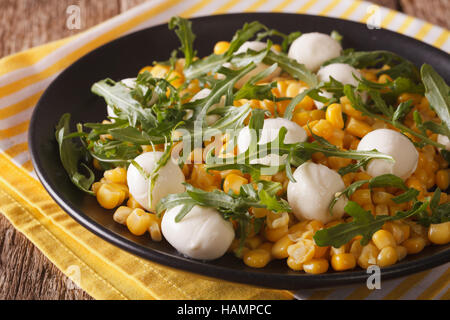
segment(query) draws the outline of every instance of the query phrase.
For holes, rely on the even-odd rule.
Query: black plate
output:
[[[367,274],[361,269],[344,272],[330,272],[319,275],[312,275],[291,271],[284,261],[273,261],[264,269],[251,269],[230,254],[211,262],[194,261],[181,256],[165,241],[159,243],[150,241],[148,237],[137,237],[130,234],[125,227],[114,222],[109,211],[100,207],[94,197],[85,195],[71,183],[61,164],[54,135],[54,128],[62,114],[68,112],[72,114],[72,123],[100,121],[106,117],[105,101],[90,92],[90,87],[94,82],[108,77],[117,80],[135,76],[142,67],[156,61],[166,60],[179,44],[174,32],[169,31],[166,24],[150,28],[122,37],[95,50],[80,59],[60,74],[47,89],[36,106],[30,123],[29,140],[32,159],[37,175],[53,199],[78,222],[97,235],[119,247],[144,258],[172,267],[208,276],[266,287],[290,289],[328,287],[365,281]],[[246,22],[256,20],[287,33],[297,30],[304,32],[316,31],[326,33],[336,30],[344,35],[343,47],[364,50],[391,50],[409,59],[419,66],[425,62],[433,65],[448,83],[450,79],[450,60],[448,54],[419,41],[387,30],[370,30],[363,24],[338,19],[306,15],[274,13],[251,13],[210,16],[192,19],[194,32],[197,36],[195,44],[199,56],[209,55],[216,41],[231,39],[235,31]],[[403,261],[382,270],[383,279],[402,276],[430,268],[450,261],[450,245],[428,247],[420,254],[409,256]]]

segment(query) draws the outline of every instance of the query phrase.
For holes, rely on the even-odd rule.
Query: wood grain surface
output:
[[[0,57],[8,55],[42,44],[76,34],[131,8],[146,0],[0,0]],[[4,216],[0,214],[0,299],[92,299],[89,295],[77,287],[64,275],[28,240],[20,233],[16,231]],[[444,27],[450,28],[450,0],[378,0],[372,2],[404,12]],[[81,10],[82,24],[80,30],[70,30],[65,26],[67,17],[66,10],[68,6],[73,4],[80,6]]]

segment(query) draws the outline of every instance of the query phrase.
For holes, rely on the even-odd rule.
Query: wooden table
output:
[[[32,47],[75,34],[129,9],[145,1],[144,0],[0,0],[0,58]],[[64,275],[28,240],[21,234],[15,230],[5,217],[0,214],[0,299],[93,299],[81,289],[76,289],[69,279]],[[375,0],[374,2],[418,17],[443,27],[450,28],[450,0]],[[67,16],[66,9],[70,4],[78,4],[84,13],[81,30],[68,30],[65,26]]]

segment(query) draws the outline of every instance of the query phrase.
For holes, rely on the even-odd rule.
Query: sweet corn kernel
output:
[[[264,234],[266,239],[272,242],[276,242],[288,233],[288,226],[287,224],[281,227],[272,229],[266,227],[264,230]]]
[[[96,182],[92,184],[91,189],[95,195],[96,195],[102,184],[101,182]]]
[[[432,243],[437,244],[442,244],[440,245],[446,244],[450,242],[450,221],[449,221],[438,224],[431,224],[428,231],[428,238]]]
[[[133,209],[130,208],[125,206],[121,206],[117,208],[113,216],[113,220],[120,224],[126,224],[126,220],[133,210]]]
[[[392,194],[382,191],[374,191],[372,197],[373,202],[375,205],[382,204],[390,205],[394,203],[390,200],[393,196]]]
[[[322,247],[315,245],[315,253],[314,258],[323,258],[328,253],[329,247]]]
[[[325,119],[326,118],[326,114],[325,111],[316,109],[318,110],[312,110],[310,113],[312,121],[317,120]]]
[[[328,121],[324,119],[320,119],[317,124],[312,128],[312,132],[317,135],[322,137],[327,140],[331,138],[333,135],[334,129],[332,124]]]
[[[388,231],[382,229],[380,230],[379,230],[373,234],[372,239],[373,242],[379,250],[381,250],[386,247],[389,246],[394,247],[396,246],[396,242],[392,234]]]
[[[124,201],[125,197],[126,196],[124,191],[110,184],[102,184],[98,190],[96,195],[98,203],[104,208],[106,209],[110,209],[114,208],[118,206]]]
[[[151,66],[146,66],[142,68],[139,72],[140,73],[144,73],[146,71],[151,73],[151,71],[153,67]]]
[[[326,110],[326,120],[330,122],[333,126],[341,130],[344,126],[344,121],[342,115],[342,105],[340,104],[334,103],[330,105],[329,105]]]
[[[170,67],[168,66],[157,64],[151,69],[150,73],[151,73],[153,77],[158,78],[165,78],[168,73],[170,69]]]
[[[351,199],[351,200],[356,202],[360,205],[372,204],[371,191],[368,189],[358,189],[352,194]]]
[[[282,49],[280,45],[278,44],[273,44],[272,47],[275,51],[280,52],[282,51]]]
[[[404,259],[407,255],[408,254],[407,249],[403,246],[396,246],[397,255],[398,257],[398,261],[400,261]]]
[[[150,226],[151,220],[150,214],[141,209],[134,209],[129,215],[126,220],[126,224],[128,228],[131,233],[138,236],[142,235],[147,231]]]
[[[382,228],[390,233],[391,233],[394,238],[396,243],[399,244],[401,243],[409,237],[409,226],[405,225],[400,225],[396,223],[396,221],[392,222],[386,222],[383,226]],[[408,229],[407,234],[404,230],[403,226],[404,226]]]
[[[240,187],[245,184],[248,184],[248,180],[245,178],[236,174],[231,174],[227,175],[224,181],[223,188],[223,189],[227,194],[231,189],[235,194],[239,194],[240,190]]]
[[[297,112],[293,114],[292,121],[303,127],[304,126],[310,121],[312,121],[312,119],[310,113],[311,112],[303,111],[301,112]]]
[[[398,260],[398,256],[396,248],[391,246],[387,246],[382,249],[381,250],[377,257],[377,265],[381,267],[386,267],[395,264]]]
[[[339,253],[341,254],[336,254],[332,256],[331,260],[331,264],[334,270],[338,271],[342,271],[351,269],[355,268],[356,264],[356,260],[354,255],[351,253]]]
[[[344,244],[338,248],[332,247],[330,247],[330,256],[334,256],[333,255],[346,253],[348,248],[348,244]]]
[[[262,268],[266,266],[270,261],[270,254],[267,250],[261,249],[256,249],[254,250],[250,250],[244,254],[243,259],[244,263],[248,266],[254,268]]]
[[[298,261],[294,258],[290,256],[289,256],[287,260],[287,264],[291,269],[295,271],[299,271],[303,270],[303,263],[302,263]]]
[[[357,137],[361,138],[373,130],[371,126],[364,122],[353,117],[350,117],[348,121],[347,122],[346,131]]]
[[[158,242],[162,240],[161,225],[161,219],[159,218],[154,214],[149,214],[150,220],[150,224],[148,228],[148,231],[150,235],[152,240]]]
[[[303,264],[303,269],[306,273],[313,274],[321,274],[327,272],[329,265],[328,261],[325,259],[313,259]]]
[[[127,182],[127,172],[125,168],[120,167],[116,167],[116,168],[109,170],[105,171],[104,173],[104,177],[108,180],[114,183],[122,184],[126,184]]]
[[[273,244],[271,252],[273,257],[277,259],[284,259],[288,257],[289,256],[287,250],[290,245],[294,244],[294,241],[291,240],[288,235],[285,235]]]
[[[426,241],[421,237],[413,237],[406,240],[402,243],[402,246],[405,247],[409,255],[410,254],[415,254],[421,252],[424,248],[426,244]]]
[[[436,172],[436,178],[435,176],[437,186],[442,190],[446,190],[449,186],[450,182],[450,179],[448,170],[440,170]]]
[[[423,96],[419,94],[407,93],[403,93],[399,95],[398,99],[398,103],[406,102],[407,101],[411,100],[413,101],[413,105],[419,105],[422,101]]]
[[[341,103],[343,112],[347,114],[350,117],[352,117],[359,120],[364,120],[365,118],[365,116],[363,116],[361,111],[359,111],[354,108],[353,107],[347,97],[343,96],[340,101]]]
[[[138,208],[143,209],[143,207],[132,197],[130,197],[127,202],[127,207],[134,209]]]
[[[300,263],[304,263],[311,260],[314,257],[315,253],[315,248],[314,241],[309,239],[299,239],[296,243],[289,246],[287,250],[290,257],[294,257],[293,258]]]
[[[354,255],[355,259],[358,259],[361,254],[363,246],[361,245],[360,240],[357,240],[353,241],[350,247],[350,248],[349,252]]]
[[[260,236],[256,236],[248,238],[247,238],[245,242],[245,245],[251,249],[255,249],[259,247],[262,244],[263,240]]]
[[[370,243],[363,247],[360,255],[358,258],[357,262],[360,267],[364,269],[366,269],[371,265],[375,265],[377,262],[377,257],[379,253],[379,252],[378,248],[374,245]]]
[[[220,55],[226,52],[228,49],[230,45],[231,44],[227,41],[220,41],[216,43],[214,47],[214,54],[219,55]]]

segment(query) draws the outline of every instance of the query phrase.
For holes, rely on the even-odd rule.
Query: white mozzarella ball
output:
[[[181,253],[194,259],[207,260],[211,260],[216,259],[224,255],[231,244],[235,236],[234,230],[231,223],[223,218],[216,209],[198,206],[194,206],[181,221],[175,223],[175,218],[178,214],[182,206],[177,206],[165,212],[161,224],[162,233],[167,241],[176,249]]]
[[[281,127],[285,127],[287,131],[284,141],[284,143],[291,144],[306,141],[307,137],[306,131],[300,126],[294,122],[284,118],[268,118],[270,119],[265,119],[258,144],[261,145],[271,142],[278,136]],[[244,153],[249,147],[251,136],[249,127],[244,127],[240,132],[238,136],[237,143],[238,153]],[[286,155],[281,158],[277,155],[271,154],[260,159],[256,159],[252,160],[252,163],[259,163],[269,165],[278,165],[279,162],[286,158]]]
[[[329,210],[329,206],[333,199],[337,195],[345,189],[345,185],[340,175],[336,172],[321,164],[316,164],[310,161],[301,165],[294,171],[293,176],[296,182],[289,181],[287,189],[287,196],[288,202],[291,207],[294,214],[299,220],[318,220],[325,223],[341,218],[344,213],[344,208],[348,201],[345,196],[341,196],[335,204],[331,214]]]
[[[331,80],[331,77],[345,85],[345,84],[349,84],[356,87],[358,85],[358,81],[354,78],[353,73],[356,77],[361,78],[361,74],[358,70],[347,64],[339,63],[334,63],[323,67],[318,71],[317,75],[319,80],[322,81],[327,82]]]
[[[307,69],[314,72],[318,70],[323,63],[330,59],[340,56],[342,48],[339,42],[335,40],[329,35],[315,32],[311,33],[306,33],[297,38],[291,45],[289,49],[288,56],[300,63],[305,65]]]
[[[375,159],[370,161],[366,169],[367,173],[373,177],[379,176],[385,174],[393,174],[405,180],[416,170],[418,159],[418,153],[414,145],[409,139],[399,132],[389,129],[378,129],[369,133],[362,138],[358,146],[357,150],[363,150],[367,151],[376,149],[379,152],[392,156],[396,163],[394,163],[381,159]]]
[[[235,87],[240,88],[254,76],[271,66],[269,66],[261,62],[261,63],[257,64],[256,68],[249,72],[236,82]],[[254,51],[259,51],[263,50],[267,47],[267,43],[258,41],[246,41],[241,46],[235,53],[236,54],[247,52],[248,48]],[[281,68],[277,67],[272,73],[265,78],[260,81],[263,82],[270,82],[274,78],[278,76],[281,72]],[[279,53],[272,48],[270,49],[275,53]]]
[[[319,81],[327,82],[331,80],[331,77],[340,82],[344,85],[348,84],[352,85],[356,87],[358,85],[358,81],[353,77],[353,73],[356,77],[361,78],[362,76],[358,70],[347,64],[339,63],[335,63],[323,67],[319,70],[317,74]],[[331,98],[332,94],[325,91],[321,95],[327,98]],[[317,101],[316,104],[317,108],[321,108],[325,105],[322,103]],[[366,94],[361,97],[366,101]]]
[[[450,140],[447,136],[439,134],[438,133],[437,142],[445,146],[445,149],[448,151],[450,151]]]
[[[130,193],[137,202],[148,211],[156,212],[155,211],[156,206],[160,200],[170,194],[185,192],[185,188],[182,183],[186,181],[182,171],[176,163],[169,158],[165,166],[164,166],[158,170],[158,175],[154,184],[151,197],[151,206],[149,202],[149,192],[151,181],[151,179],[146,179],[133,164],[130,164],[127,173],[127,182]],[[134,159],[146,173],[151,174],[164,152],[147,152],[140,155]]]

